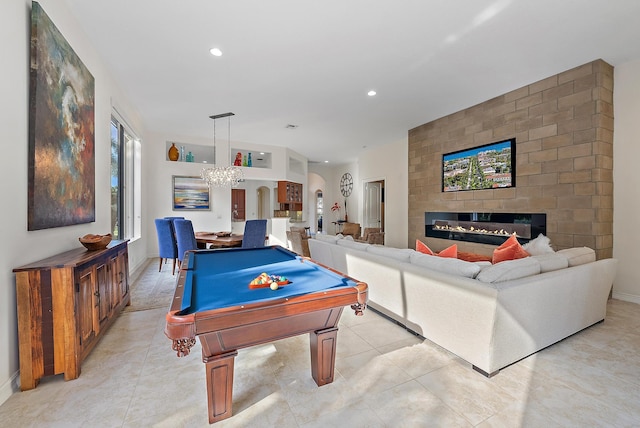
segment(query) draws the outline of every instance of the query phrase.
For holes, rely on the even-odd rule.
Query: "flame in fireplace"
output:
[[[435,224],[433,228],[437,230],[458,232],[467,233],[474,233],[492,235],[506,236],[515,235],[517,236],[517,232],[513,232],[511,233],[503,229],[497,230],[479,229],[472,226],[468,229],[461,226],[452,226],[448,224],[442,225]]]

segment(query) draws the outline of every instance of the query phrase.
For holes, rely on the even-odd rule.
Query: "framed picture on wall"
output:
[[[208,184],[202,178],[195,176],[172,176],[173,185],[172,200],[172,206],[174,211],[191,210],[211,210],[210,199],[210,190]]]

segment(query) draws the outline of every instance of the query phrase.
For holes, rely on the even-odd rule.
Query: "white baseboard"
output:
[[[150,258],[148,258],[143,260],[136,266],[130,266],[129,278],[131,283],[135,282],[138,278],[144,271],[148,265],[154,259]],[[157,256],[155,259],[157,260]]]
[[[612,298],[629,302],[640,304],[640,296],[632,294],[616,292],[614,291],[612,294]]]
[[[19,371],[16,371],[0,388],[0,405],[6,401],[12,394],[17,392],[20,390],[19,385]]]

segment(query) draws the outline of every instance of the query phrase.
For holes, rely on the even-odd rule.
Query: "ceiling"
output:
[[[405,139],[409,129],[560,72],[600,58],[615,66],[640,57],[640,0],[401,0],[270,0],[111,0],[107,1],[65,0],[109,69],[139,113],[147,131],[212,139],[213,125],[209,116],[230,111],[235,113],[231,123],[231,141],[289,147],[312,161],[338,163],[353,161],[365,149]],[[217,58],[208,53],[210,48],[219,47],[224,54]],[[373,98],[366,95],[370,89],[378,92]]]

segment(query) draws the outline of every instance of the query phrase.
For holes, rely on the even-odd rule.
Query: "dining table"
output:
[[[242,246],[243,234],[235,234],[227,232],[206,232],[203,231],[199,232],[195,232],[196,241],[199,248],[205,249],[209,245],[214,248],[221,248],[240,247]]]

